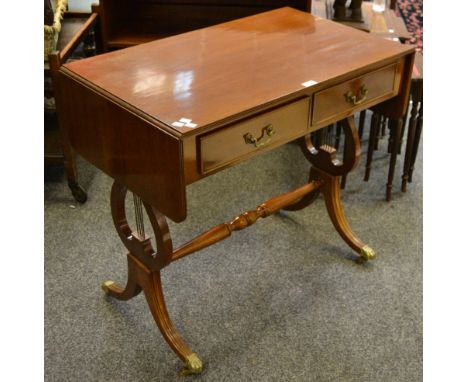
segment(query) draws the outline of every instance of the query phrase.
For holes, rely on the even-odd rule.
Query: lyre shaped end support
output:
[[[341,122],[345,136],[344,157],[342,162],[336,158],[336,149],[328,145],[323,145],[318,148],[314,147],[310,135],[306,136],[301,142],[301,148],[304,154],[311,164],[318,169],[334,176],[341,176],[346,174],[352,170],[356,166],[359,161],[360,155],[360,142],[354,121],[354,117],[348,117]]]
[[[147,265],[150,269],[157,270],[161,269],[170,262],[170,257],[173,251],[172,241],[169,232],[169,230],[165,216],[150,205],[143,201],[144,208],[152,226],[156,243],[157,251],[153,248],[149,236],[142,237],[142,235],[133,231],[128,222],[125,210],[125,204],[127,188],[116,181],[114,181],[111,192],[111,211],[115,227],[121,240],[127,249],[142,262]]]
[[[130,252],[127,256],[128,266],[128,280],[125,289],[112,281],[103,282],[102,288],[106,294],[119,300],[127,300],[134,297],[143,291],[147,302],[155,321],[167,343],[181,360],[185,362],[184,374],[194,374],[201,373],[203,369],[202,361],[190,348],[179,334],[171,320],[166,306],[162,287],[160,271],[164,266],[168,265],[173,251],[171,239],[166,219],[160,212],[143,201],[144,208],[153,228],[157,247],[157,254],[153,249],[150,239],[144,232],[141,200],[137,200],[138,218],[136,215],[137,232],[131,230],[127,220],[125,210],[125,204],[127,188],[114,181],[111,193],[111,210],[116,229],[123,243]]]

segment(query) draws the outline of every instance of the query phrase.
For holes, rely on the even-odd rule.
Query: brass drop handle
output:
[[[274,129],[272,124],[269,124],[262,129],[262,134],[259,138],[255,138],[251,133],[247,133],[243,136],[246,144],[252,144],[256,147],[260,147],[265,145],[269,143],[271,139],[271,138],[275,133]],[[265,135],[266,139],[262,142],[260,142]]]
[[[353,94],[352,91],[348,91],[344,96],[347,102],[348,102],[354,105],[358,105],[365,101],[367,98],[368,93],[368,89],[363,85],[362,85],[357,95]]]

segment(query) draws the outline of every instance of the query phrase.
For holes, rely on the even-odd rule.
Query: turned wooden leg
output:
[[[386,190],[386,200],[389,201],[391,200],[391,196],[395,169],[397,156],[401,138],[402,124],[402,119],[400,118],[396,120],[392,120],[393,125],[394,139],[392,146],[392,150],[391,154],[389,172],[388,176],[388,180]]]
[[[398,150],[398,154],[401,154],[401,152],[403,144],[403,138],[405,134],[406,130],[406,126],[408,125],[408,113],[406,113],[402,118],[402,122],[401,137]]]
[[[383,125],[384,121],[383,115],[377,114],[377,123],[376,134],[374,142],[374,149],[376,152],[379,148],[378,143],[379,145],[379,141],[381,138],[381,126]]]
[[[366,163],[364,181],[368,181],[370,176],[371,169],[374,149],[375,148],[374,143],[374,142],[377,138],[378,130],[378,115],[374,112],[371,119],[371,124],[369,136]]]
[[[412,85],[413,87],[413,104],[419,104],[419,113],[417,117],[416,127],[414,141],[412,149],[412,153],[409,168],[408,181],[412,183],[412,176],[417,155],[419,143],[422,131],[423,123],[423,83],[422,79],[418,81],[413,81]]]
[[[341,140],[341,136],[342,128],[341,122],[337,122],[335,126],[336,126],[335,137],[335,141],[334,146],[336,150],[339,150]]]
[[[416,132],[418,112],[419,104],[413,101],[408,126],[408,130],[406,146],[404,163],[404,167],[403,171],[401,188],[402,192],[406,192],[407,188],[407,183],[408,181],[414,142]]]
[[[386,116],[383,120],[381,128],[381,133],[380,131],[381,137],[385,137],[386,135],[386,130],[388,123],[388,119]]]
[[[388,124],[389,128],[389,133],[390,131],[387,148],[387,153],[390,154],[391,154],[394,141],[394,132],[395,130],[394,125],[391,120],[390,120]]]
[[[358,135],[361,140],[363,135],[365,123],[366,114],[366,110],[362,110],[359,115],[359,120]]]
[[[362,263],[375,258],[375,253],[370,247],[362,242],[354,233],[351,229],[346,219],[340,197],[340,186],[339,177],[329,175],[318,170],[315,170],[318,177],[324,181],[323,185],[321,187],[321,191],[323,195],[328,213],[332,221],[335,228],[343,239],[359,256],[356,261]]]
[[[418,117],[415,135],[413,146],[410,166],[409,170],[408,181],[412,183],[412,177],[416,160],[418,151],[419,144],[422,132],[423,124],[423,104],[421,100],[420,112]]]

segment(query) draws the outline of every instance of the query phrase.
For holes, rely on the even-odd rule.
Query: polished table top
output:
[[[406,105],[414,48],[390,41],[286,7],[253,16],[63,65],[59,72],[61,92],[69,96],[62,106],[61,121],[67,128],[72,147],[79,154],[175,221],[186,219],[186,186],[204,177],[350,116],[364,108],[380,108],[381,114],[402,116]],[[264,130],[268,124],[275,128],[271,141]],[[246,134],[260,140],[260,144],[245,141]]]
[[[411,47],[384,40],[368,34],[291,8],[287,7],[114,52],[71,63],[64,66],[85,81],[104,93],[112,95],[125,104],[131,105],[141,111],[142,115],[161,122],[162,127],[172,135],[183,136],[199,133],[205,128],[215,123],[237,115],[284,99],[292,95],[296,97],[307,87],[322,88],[346,75],[371,66],[379,67],[396,57],[407,54]]]

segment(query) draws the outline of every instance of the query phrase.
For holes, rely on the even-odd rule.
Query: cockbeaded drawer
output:
[[[401,66],[400,61],[336,85],[319,92],[314,95],[312,118],[312,126],[319,125],[324,125],[328,122],[333,123],[339,116],[339,120],[353,114],[359,110],[365,109],[382,101],[398,94]]]
[[[260,151],[270,149],[306,133],[308,129],[308,125],[310,105],[310,98],[306,97],[288,104],[249,118],[231,125],[225,126],[215,131],[199,137],[198,141],[199,163],[200,172],[204,174],[246,158]]]

